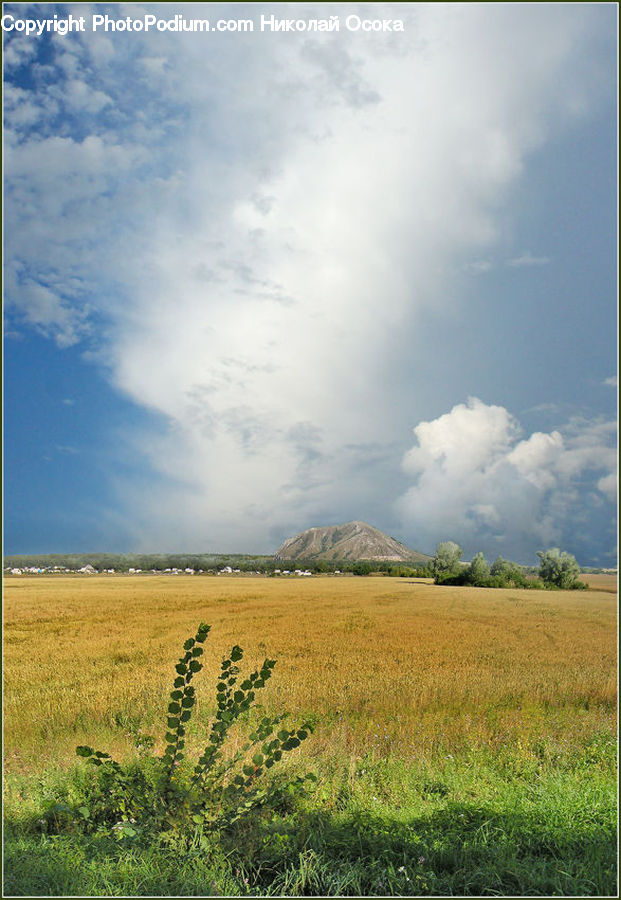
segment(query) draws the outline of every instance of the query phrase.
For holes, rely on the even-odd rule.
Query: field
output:
[[[555,592],[444,587],[413,579],[334,577],[299,579],[156,576],[44,577],[9,577],[5,583],[4,660],[5,844],[5,892],[11,894],[320,894],[611,895],[615,893],[616,599],[607,581],[602,590]],[[284,770],[316,773],[317,788],[268,820],[247,825],[243,843],[221,857],[189,853],[183,861],[151,846],[94,843],[82,835],[46,835],[36,828],[46,803],[79,791],[80,773],[74,746],[87,743],[122,759],[132,754],[138,728],[154,734],[160,751],[171,672],[182,644],[202,620],[212,626],[197,687],[196,723],[187,738],[189,755],[204,744],[220,659],[235,642],[244,647],[249,668],[269,656],[279,661],[261,700],[269,713],[291,711],[300,722],[310,718],[316,731],[287,761]]]
[[[602,573],[600,574],[581,574],[579,579],[590,587],[599,591],[609,592],[615,594],[617,593],[617,576],[614,574],[608,574]]]

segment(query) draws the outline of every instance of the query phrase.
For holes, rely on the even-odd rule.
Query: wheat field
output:
[[[4,736],[6,771],[30,772],[46,766],[71,764],[76,743],[96,743],[119,754],[129,752],[131,731],[141,726],[159,737],[175,662],[183,642],[202,620],[212,626],[204,657],[205,668],[197,680],[197,719],[187,741],[201,742],[212,707],[214,684],[222,656],[237,642],[246,652],[243,667],[254,666],[268,656],[279,661],[261,699],[269,712],[288,711],[316,722],[316,734],[302,751],[318,757],[362,756],[407,758],[485,747],[498,751],[507,746],[571,749],[603,729],[614,728],[616,711],[616,601],[611,591],[554,592],[438,586],[416,579],[335,577],[291,578],[165,576],[16,577],[5,580],[4,637]]]

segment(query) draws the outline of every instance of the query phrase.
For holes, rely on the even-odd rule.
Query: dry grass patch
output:
[[[5,751],[8,769],[27,770],[55,761],[69,762],[77,743],[96,743],[121,753],[129,749],[128,728],[144,723],[158,736],[179,644],[202,620],[212,625],[197,691],[197,729],[190,739],[202,741],[201,727],[211,711],[213,686],[222,656],[237,642],[246,650],[245,664],[252,667],[267,655],[279,661],[263,699],[270,712],[314,713],[321,725],[306,752],[332,755],[369,753],[404,757],[480,745],[498,746],[512,741],[578,744],[600,729],[614,726],[616,690],[616,625],[614,596],[605,592],[551,592],[444,587],[406,579],[325,577],[309,579],[108,576],[9,578],[5,585]]]
[[[579,580],[585,583],[594,590],[608,592],[616,594],[618,590],[618,579],[616,574],[600,573],[595,574],[580,574]]]

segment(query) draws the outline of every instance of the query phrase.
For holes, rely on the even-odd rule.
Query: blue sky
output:
[[[468,557],[480,550],[534,564],[536,550],[560,545],[588,566],[616,563],[616,196],[616,4],[554,4],[311,4],[5,5],[14,18],[85,15],[86,32],[63,35],[4,33],[5,350],[4,395],[5,552],[172,551],[271,552],[287,537],[309,526],[363,519],[427,553],[442,539],[457,540]],[[123,17],[251,18],[253,33],[92,32],[90,16],[99,13]],[[260,32],[260,16],[306,20],[339,15],[339,32]],[[354,12],[367,19],[404,19],[404,33],[350,31],[344,21]]]

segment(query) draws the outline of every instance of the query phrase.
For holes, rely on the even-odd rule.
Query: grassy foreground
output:
[[[615,596],[608,592],[540,592],[444,587],[402,579],[319,578],[299,580],[164,577],[12,578],[5,583],[5,895],[219,895],[223,894],[392,895],[616,895]],[[188,747],[202,747],[213,706],[213,686],[220,659],[234,642],[243,645],[250,665],[269,655],[279,661],[262,701],[270,714],[287,710],[316,722],[316,731],[278,774],[313,771],[319,779],[316,789],[240,826],[216,845],[196,845],[182,853],[143,841],[74,833],[52,834],[43,825],[46,809],[57,800],[78,806],[88,789],[88,773],[75,762],[75,745],[87,742],[120,758],[131,755],[139,727],[161,739],[171,670],[181,644],[201,619],[212,624]]]

